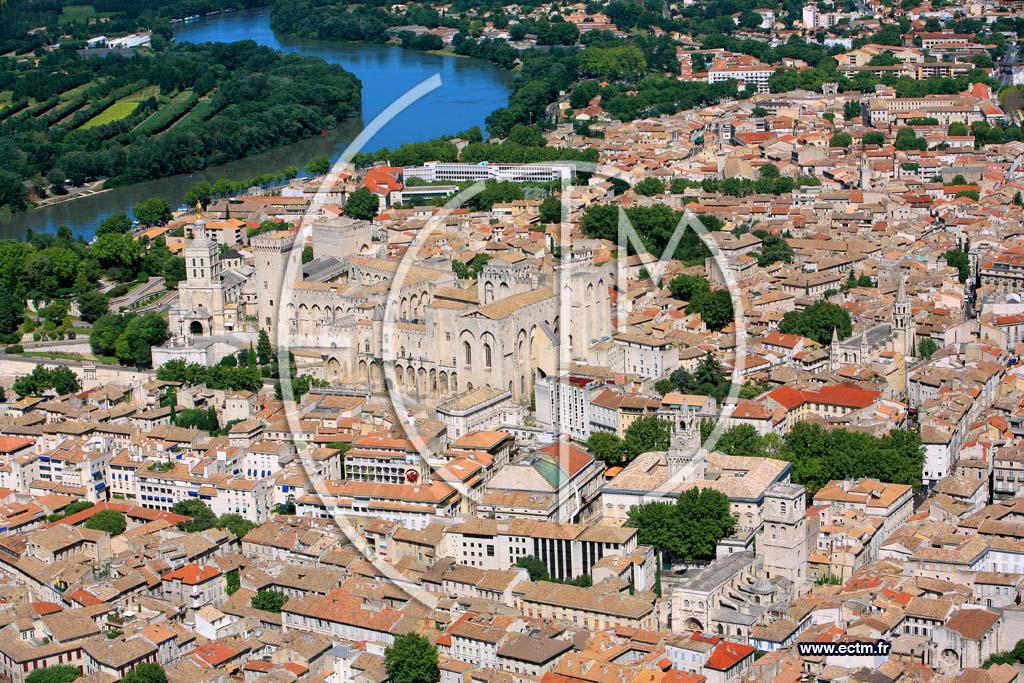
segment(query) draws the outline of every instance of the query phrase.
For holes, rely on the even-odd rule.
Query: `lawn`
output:
[[[66,5],[63,9],[59,19],[59,24],[66,24],[77,21],[82,21],[86,22],[97,19],[112,16],[112,13],[107,12],[101,13],[95,11],[94,6],[86,3],[81,5]]]
[[[88,129],[93,127],[107,124],[129,116],[139,105],[139,101],[124,100],[120,100],[98,114],[82,125],[82,129]]]

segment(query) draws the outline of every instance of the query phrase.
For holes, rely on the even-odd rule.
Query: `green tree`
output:
[[[949,136],[957,137],[961,137],[970,135],[967,125],[962,122],[957,121],[950,123],[947,132]]]
[[[384,651],[384,664],[391,683],[438,683],[440,677],[437,650],[425,637],[412,632],[399,635],[394,639],[394,643]]]
[[[178,525],[181,530],[187,532],[198,532],[213,528],[217,525],[217,517],[205,503],[199,500],[183,500],[175,504],[172,508],[173,513],[190,517],[189,521],[183,522]]]
[[[98,512],[87,520],[84,525],[87,529],[103,531],[111,536],[115,536],[119,535],[125,531],[127,527],[127,522],[124,513],[114,510],[106,509]]]
[[[763,238],[761,246],[761,252],[758,256],[758,265],[764,267],[776,262],[792,263],[794,259],[794,251],[785,238],[779,235],[768,235]]]
[[[590,101],[600,93],[600,86],[598,82],[594,80],[585,80],[574,88],[570,96],[570,106],[575,110],[581,109],[587,107]]]
[[[514,125],[509,133],[508,140],[513,143],[527,147],[540,146],[546,146],[546,141],[542,132],[538,127],[521,124]]]
[[[855,100],[844,102],[844,118],[848,121],[853,121],[854,119],[861,118],[862,114],[861,103]]]
[[[77,304],[81,320],[86,322],[93,323],[109,311],[108,299],[103,293],[96,290],[91,290],[80,293],[77,297]]]
[[[516,567],[527,569],[530,581],[549,581],[550,577],[546,566],[542,560],[532,555],[528,555],[518,559],[515,564]]]
[[[1005,664],[1012,665],[1024,663],[1024,639],[1018,640],[1013,650],[992,655],[982,664],[982,668],[987,669],[994,665]],[[30,681],[26,677],[26,683],[36,683]],[[61,681],[56,681],[53,683],[64,683]],[[48,682],[39,682],[42,683],[50,683]]]
[[[586,442],[586,449],[592,457],[609,465],[616,465],[622,463],[624,445],[622,440],[615,433],[598,431],[592,434]]]
[[[843,132],[836,132],[831,137],[829,141],[829,146],[835,148],[848,148],[852,143],[852,138],[850,134]]]
[[[76,666],[64,665],[56,665],[33,670],[25,678],[25,683],[70,683],[83,675]]]
[[[930,337],[925,337],[918,343],[918,353],[923,359],[930,360],[933,355],[938,349],[937,343]]]
[[[560,223],[562,218],[562,208],[560,199],[554,195],[548,195],[542,202],[540,206],[540,222],[548,224],[556,223]]]
[[[820,344],[828,346],[831,342],[834,330],[840,339],[844,339],[850,336],[852,332],[852,321],[849,314],[843,307],[824,301],[818,301],[801,311],[790,311],[785,314],[779,324],[779,331],[788,334],[794,334],[804,336],[814,340]]]
[[[213,198],[213,187],[208,181],[200,180],[192,185],[185,195],[184,199],[184,203],[191,207],[195,207],[198,203],[205,209]]]
[[[51,389],[59,395],[65,395],[78,392],[82,388],[77,376],[70,367],[60,366],[50,369],[40,365],[34,367],[31,373],[17,378],[12,386],[13,392],[22,397],[42,394]]]
[[[102,220],[96,230],[95,234],[98,237],[108,234],[127,234],[131,232],[131,222],[126,213],[122,211],[111,214]]]
[[[885,135],[883,132],[874,130],[865,134],[862,139],[862,143],[865,145],[885,146]]]
[[[234,594],[240,587],[240,573],[237,567],[225,573],[225,578],[226,584],[225,591],[229,596]]]
[[[650,197],[659,195],[665,193],[665,186],[664,182],[657,178],[649,177],[638,182],[634,187],[635,192],[641,195]]]
[[[702,277],[694,275],[683,274],[674,278],[669,284],[669,290],[674,298],[685,301],[692,301],[701,297],[711,292],[710,285],[706,279]]]
[[[16,297],[14,293],[5,287],[0,287],[0,333],[5,337],[4,341],[11,342],[17,342],[19,338],[16,332],[24,318],[24,301]]]
[[[81,384],[76,374],[70,367],[64,366],[57,366],[49,371],[49,386],[60,396],[75,393],[81,390]]]
[[[167,683],[167,677],[165,671],[159,664],[153,663],[144,663],[136,665],[134,669],[123,676],[118,683]]]
[[[763,442],[762,437],[752,425],[742,424],[731,428],[722,433],[717,444],[715,444],[715,449],[730,455],[743,456],[755,456],[764,457],[768,455],[767,444]]]
[[[793,462],[792,481],[805,486],[811,496],[830,480],[869,477],[892,483],[907,484],[919,489],[922,484],[922,472],[924,461],[924,449],[919,434],[905,430],[895,430],[880,438],[868,434],[840,429],[826,429],[819,425],[800,422],[794,426],[786,436],[777,457]]]
[[[915,131],[911,128],[903,128],[898,131],[895,143],[896,149],[900,151],[917,150],[923,151],[927,149],[927,141],[922,138],[918,138]]]
[[[345,214],[355,219],[370,220],[374,218],[377,214],[379,206],[379,201],[377,196],[367,188],[361,187],[350,194],[344,204],[344,210]]]
[[[327,156],[320,155],[313,158],[307,163],[305,168],[306,172],[312,176],[321,176],[327,174],[330,169],[330,162]]]
[[[144,250],[141,244],[128,234],[118,233],[107,233],[97,237],[91,247],[90,252],[99,262],[102,266],[108,268],[119,267],[127,269],[133,273],[144,255]]]
[[[710,331],[719,331],[734,321],[734,309],[730,293],[726,290],[715,290],[700,299],[697,307],[703,321]],[[686,308],[689,313],[693,302]]]
[[[168,337],[167,321],[158,313],[153,312],[137,316],[130,316],[123,331],[119,336],[114,348],[115,355],[122,364],[134,364],[140,366],[148,366],[152,364],[151,348],[163,343]]]
[[[955,248],[944,253],[944,257],[947,265],[958,269],[958,276],[961,283],[966,283],[970,277],[971,273],[970,259],[968,254],[963,250],[959,248]]]
[[[89,338],[91,350],[94,354],[106,356],[114,355],[117,341],[124,331],[127,325],[127,319],[122,315],[115,313],[109,313],[100,316],[94,323]]]
[[[712,396],[718,400],[722,400],[726,396],[730,383],[718,359],[709,351],[705,355],[693,373],[689,389],[696,394]]]
[[[241,539],[250,531],[258,525],[237,514],[225,514],[220,516],[217,522],[217,528],[225,528],[232,532],[237,538]]]
[[[638,542],[652,546],[669,558],[689,562],[709,559],[714,557],[717,542],[732,533],[735,527],[735,520],[731,514],[728,498],[723,494],[712,489],[690,488],[679,495],[674,503],[655,502],[633,507],[629,510],[626,526],[638,528]]]
[[[144,225],[150,226],[157,225],[162,225],[173,219],[173,215],[170,205],[165,199],[158,197],[154,197],[142,202],[136,203],[133,208],[133,214],[138,221]]]
[[[273,359],[273,349],[266,331],[262,329],[259,331],[256,352],[259,364],[264,365],[270,364]]]
[[[671,427],[670,423],[655,416],[647,416],[635,420],[626,430],[623,445],[623,455],[628,462],[642,453],[653,451],[663,451],[668,448],[671,435]]]

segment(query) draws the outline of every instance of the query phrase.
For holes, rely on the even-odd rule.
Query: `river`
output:
[[[20,239],[28,228],[38,231],[53,231],[60,225],[68,225],[75,234],[90,238],[101,219],[116,211],[128,211],[137,202],[157,195],[178,206],[189,187],[198,180],[246,179],[293,165],[299,167],[321,153],[335,160],[362,129],[374,117],[411,88],[438,73],[443,85],[398,114],[367,143],[366,151],[453,134],[478,124],[482,129],[488,113],[507,104],[511,74],[481,60],[419,52],[389,46],[304,40],[275,35],[269,24],[269,8],[205,17],[192,24],[175,26],[176,42],[230,42],[248,39],[281,51],[318,57],[342,66],[362,80],[362,120],[348,120],[324,135],[203,171],[137,184],[25,212],[0,219],[0,238]]]

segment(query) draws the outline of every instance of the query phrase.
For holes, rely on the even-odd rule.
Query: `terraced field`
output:
[[[81,126],[85,129],[107,124],[127,117],[132,114],[141,102],[152,97],[159,97],[160,93],[159,86],[148,86],[116,102]]]
[[[87,129],[98,126],[103,125],[119,120],[128,116],[139,106],[139,101],[135,100],[120,100],[98,114],[82,125],[82,129]]]
[[[212,104],[209,98],[204,96],[188,114],[177,121],[171,128],[184,124],[190,121],[195,122],[204,120],[208,114]]]
[[[132,132],[145,135],[158,135],[171,127],[182,117],[191,111],[198,98],[195,98],[191,90],[186,90],[177,94],[169,101],[140,123]]]

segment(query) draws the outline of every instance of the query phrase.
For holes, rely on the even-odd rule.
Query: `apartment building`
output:
[[[226,581],[224,575],[218,568],[190,563],[164,575],[161,579],[163,597],[185,607],[191,614],[206,605],[220,606],[226,598]]]
[[[563,580],[591,574],[595,564],[607,556],[628,557],[638,550],[636,528],[597,525],[561,524],[520,519],[503,520],[471,519],[446,528],[438,550],[440,556],[453,558],[458,564],[496,570],[513,568],[520,559],[527,556],[536,557],[544,563],[550,576]]]
[[[645,629],[658,629],[658,616],[655,606],[656,602],[653,593],[642,595],[624,595],[615,591],[603,592],[599,587],[585,588],[569,585],[541,581],[523,584],[515,591],[516,605],[526,616],[547,619],[556,619],[588,629],[599,630],[618,627]]]
[[[724,53],[716,58],[709,67],[707,73],[707,82],[711,84],[730,80],[734,80],[748,87],[753,86],[760,94],[769,92],[768,81],[775,72],[774,68],[749,55],[729,53]]]
[[[492,180],[520,182],[550,182],[558,180],[569,180],[575,176],[575,164],[565,163],[509,164],[504,163],[482,162],[478,164],[442,162],[429,162],[421,166],[401,168],[404,179],[419,178],[430,183],[439,182],[461,183],[469,181]]]
[[[882,520],[881,533],[884,538],[903,525],[913,511],[913,488],[908,485],[885,483],[872,479],[831,481],[814,495],[814,505],[818,512],[820,524],[834,524],[848,513],[853,511]]]

